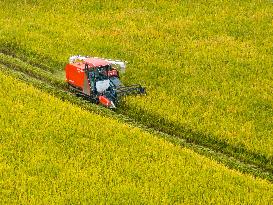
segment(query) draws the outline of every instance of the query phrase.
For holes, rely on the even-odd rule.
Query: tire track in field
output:
[[[137,112],[125,112],[136,108],[129,107],[123,104],[121,104],[119,109],[115,112],[90,103],[70,93],[67,88],[66,83],[57,78],[55,78],[52,72],[32,65],[26,62],[0,52],[0,70],[6,74],[11,75],[24,81],[63,100],[68,101],[89,111],[102,115],[116,119],[120,121],[140,128],[145,131],[152,133],[173,143],[181,146],[189,148],[200,154],[215,160],[223,164],[232,169],[235,169],[241,172],[250,174],[254,176],[263,178],[273,182],[273,178],[272,161],[261,155],[249,152],[242,147],[233,147],[215,138],[188,129],[178,124],[176,125],[172,122],[168,122],[160,116],[156,116],[152,113],[148,113],[138,109]],[[248,156],[249,159],[242,157],[242,153]],[[139,116],[148,116],[150,117],[140,119]],[[252,162],[256,159],[258,163]],[[160,125],[156,121],[160,121]],[[265,161],[265,165],[261,164]]]

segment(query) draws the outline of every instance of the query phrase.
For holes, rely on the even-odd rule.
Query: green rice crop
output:
[[[233,171],[209,159],[199,155],[189,150],[169,143],[137,128],[120,123],[113,119],[94,114],[62,101],[14,78],[4,75],[0,72],[0,166],[0,204],[50,204],[85,203],[92,204],[103,203],[134,204],[147,203],[156,204],[160,203],[211,204],[267,204],[273,201],[273,186],[266,181]]]

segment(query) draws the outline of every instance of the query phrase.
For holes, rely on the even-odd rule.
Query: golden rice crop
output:
[[[24,204],[29,203],[40,204],[89,203],[93,204],[102,203],[117,203],[121,204],[136,203],[166,204],[183,203],[190,204],[203,203],[228,204],[232,203],[259,204],[266,204],[271,202],[273,198],[272,185],[266,181],[254,178],[231,170],[189,150],[169,143],[141,130],[109,118],[90,113],[68,103],[57,99],[11,77],[5,76],[0,71],[0,141],[0,179],[1,195],[0,202],[4,204]]]
[[[249,151],[271,157],[273,144],[272,136],[272,91],[271,87],[272,77],[272,24],[272,2],[266,1],[241,2],[233,1],[197,1],[193,2],[161,1],[126,1],[92,1],[83,4],[79,1],[9,1],[5,0],[0,3],[2,9],[0,23],[1,33],[0,42],[17,42],[24,48],[46,56],[51,56],[55,61],[66,62],[69,55],[76,53],[114,58],[120,58],[129,61],[128,73],[124,77],[125,83],[142,83],[148,87],[149,97],[141,98],[133,98],[128,101],[129,106],[149,111],[168,120],[215,137],[236,147],[242,147]]]

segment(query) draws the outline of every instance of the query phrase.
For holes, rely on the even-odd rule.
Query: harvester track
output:
[[[36,65],[34,66],[22,60],[0,52],[0,71],[13,76],[19,79],[53,95],[63,100],[68,101],[82,108],[91,112],[113,118],[119,121],[138,127],[147,132],[152,133],[173,143],[191,149],[200,154],[206,156],[219,162],[232,169],[271,181],[273,183],[273,175],[272,160],[257,154],[248,152],[242,148],[237,148],[231,147],[225,143],[214,140],[212,138],[201,133],[197,133],[191,130],[180,127],[170,122],[163,121],[163,126],[159,127],[154,124],[150,119],[160,118],[160,116],[153,116],[153,113],[145,114],[143,110],[139,110],[135,115],[131,114],[125,110],[132,109],[122,104],[121,105],[121,109],[114,111],[92,104],[81,98],[79,98],[69,92],[69,90],[65,82],[54,76],[53,72],[40,68]],[[141,120],[136,116],[144,114],[151,117]],[[175,126],[176,131],[172,131],[167,129],[168,126]],[[249,158],[240,157],[240,153],[246,154]],[[203,139],[206,142],[202,142]],[[229,152],[226,150],[232,150]]]

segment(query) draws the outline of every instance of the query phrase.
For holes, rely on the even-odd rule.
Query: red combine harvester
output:
[[[125,72],[125,62],[113,60],[109,60],[95,57],[73,56],[69,58],[70,63],[65,66],[66,77],[66,81],[68,84],[70,89],[78,95],[82,96],[90,101],[94,103],[101,104],[108,108],[116,108],[116,106],[120,100],[121,97],[126,95],[133,94],[145,94],[145,88],[138,84],[128,86],[124,86],[120,81],[119,73]]]

